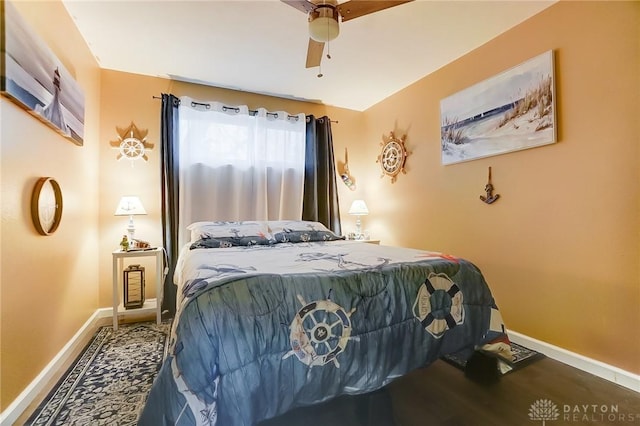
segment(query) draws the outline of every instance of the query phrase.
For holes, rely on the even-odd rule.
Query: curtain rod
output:
[[[190,106],[194,107],[199,105],[204,106],[208,109],[211,107],[208,103],[203,103],[192,101]],[[232,110],[237,113],[240,109],[238,107],[226,106],[223,105],[222,109],[226,112],[228,110]],[[279,113],[273,112],[267,112],[267,115],[273,116],[277,118]],[[249,110],[249,113],[253,115],[257,114],[258,110]],[[298,121],[298,116],[287,115],[289,116],[286,118],[294,118]],[[152,96],[153,99],[162,99],[162,97]],[[330,120],[330,122],[338,124],[338,121]],[[178,99],[178,103],[180,103],[180,99]]]

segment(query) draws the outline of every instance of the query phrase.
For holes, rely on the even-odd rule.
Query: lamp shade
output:
[[[115,212],[116,217],[117,216],[146,215],[147,213],[144,208],[138,196],[126,196],[122,197]]]
[[[348,213],[351,215],[355,215],[359,216],[364,215],[368,215],[369,211],[364,200],[354,200],[350,208]]]

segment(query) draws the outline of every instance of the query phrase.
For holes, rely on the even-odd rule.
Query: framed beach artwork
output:
[[[0,0],[2,39],[0,57],[0,92],[57,132],[78,145],[83,145],[84,129],[84,94],[81,88],[59,60],[48,47],[27,24],[19,14],[15,6],[9,1]]]
[[[557,133],[554,80],[554,68],[553,51],[548,51],[519,65],[441,100],[440,104],[441,116],[441,152],[442,164],[446,165],[555,143]]]

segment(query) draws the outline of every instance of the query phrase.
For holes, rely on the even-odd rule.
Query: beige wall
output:
[[[481,268],[494,292],[508,327],[524,334],[632,372],[640,374],[640,153],[640,57],[640,2],[561,2],[366,111],[365,140],[351,151],[357,154],[352,169],[365,184],[359,185],[372,213],[364,219],[373,236],[387,243],[442,251],[468,258]],[[440,163],[439,100],[550,49],[555,50],[559,139],[558,144],[442,167]],[[407,133],[407,145],[413,153],[407,160],[408,175],[400,175],[395,185],[382,178],[375,162],[382,135],[395,128],[398,134]],[[495,190],[502,197],[490,206],[480,201],[491,165]]]
[[[126,227],[126,219],[112,216],[119,197],[130,193],[140,195],[149,215],[136,218],[137,235],[160,245],[159,137],[160,92],[285,111],[331,116],[337,161],[344,161],[344,149],[348,147],[350,170],[358,182],[355,193],[339,184],[343,226],[348,232],[355,223],[346,213],[353,198],[365,198],[372,214],[364,218],[365,227],[383,243],[443,251],[471,259],[485,272],[509,328],[635,373],[640,373],[640,307],[639,140],[639,3],[562,2],[362,113],[319,105],[111,71],[99,71],[60,2],[18,2],[19,9],[74,74],[86,92],[85,146],[77,147],[2,98],[1,215],[1,409],[5,408],[33,379],[98,307],[111,306],[111,254]],[[559,144],[443,167],[439,161],[439,100],[551,48],[556,51]],[[39,176],[54,176],[60,183],[66,200],[61,227],[52,237],[39,237],[28,214],[30,191]],[[406,173],[393,184],[381,174],[376,160],[382,139],[391,130],[405,134],[411,153]],[[119,161],[109,142],[118,139],[116,127],[127,127],[132,121],[141,129],[149,129],[148,141],[155,144],[147,163]],[[480,202],[489,166],[493,167],[494,186],[502,198],[490,207]]]
[[[72,74],[85,92],[85,123],[84,146],[80,147],[67,140],[4,97],[0,98],[1,118],[1,205],[2,213],[0,225],[1,245],[0,360],[0,409],[4,409],[34,379],[98,308],[98,288],[96,279],[98,272],[98,142],[100,71],[62,4],[58,2],[31,3],[16,2],[17,9]],[[40,236],[34,228],[30,214],[30,197],[37,179],[46,176],[55,177],[63,192],[63,216],[58,230],[50,236]]]

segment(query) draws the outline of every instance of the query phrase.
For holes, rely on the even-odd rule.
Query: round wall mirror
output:
[[[38,180],[33,190],[31,202],[31,214],[36,230],[42,235],[51,235],[59,226],[62,214],[63,203],[61,190],[59,185],[55,179],[48,177],[43,177]]]

